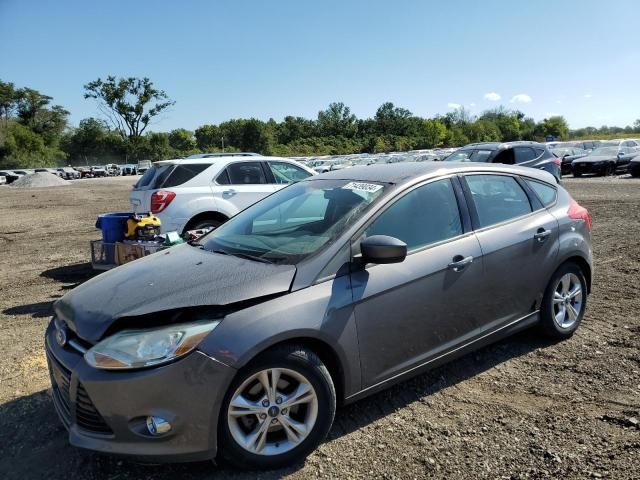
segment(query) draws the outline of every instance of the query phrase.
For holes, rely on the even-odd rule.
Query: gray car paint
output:
[[[105,372],[90,368],[80,356],[47,341],[48,350],[73,370],[74,379],[87,383],[90,396],[101,396],[98,407],[109,423],[124,426],[135,415],[154,408],[154,402],[167,403],[164,412],[183,418],[184,426],[175,436],[199,434],[206,428],[210,438],[205,448],[200,441],[194,449],[178,441],[176,449],[160,447],[152,441],[131,451],[132,455],[150,457],[171,454],[171,460],[215,457],[217,412],[234,373],[265,349],[283,341],[314,342],[336,356],[335,380],[345,401],[352,401],[535,323],[538,319],[539,300],[551,274],[567,258],[577,258],[590,269],[591,258],[590,235],[582,221],[566,218],[571,196],[559,185],[557,202],[547,209],[416,251],[399,264],[358,266],[350,259],[357,250],[358,235],[368,222],[403,192],[437,177],[475,172],[519,175],[555,185],[553,177],[546,172],[506,165],[421,163],[360,166],[325,174],[317,178],[386,182],[390,186],[369,214],[359,219],[331,247],[291,268],[281,268],[236,258],[199,252],[196,247],[182,246],[176,255],[155,255],[115,270],[94,280],[80,296],[73,292],[58,303],[85,312],[99,313],[90,303],[96,295],[129,280],[133,273],[150,283],[166,272],[165,259],[180,259],[171,265],[173,275],[183,280],[197,270],[196,259],[212,259],[205,270],[214,276],[201,275],[198,284],[180,282],[174,299],[169,285],[163,285],[164,299],[157,298],[148,306],[144,297],[131,292],[126,306],[114,308],[106,301],[105,312],[88,331],[95,340],[99,331],[106,332],[116,315],[172,308],[196,298],[199,304],[249,300],[252,295],[261,297],[280,292],[279,296],[231,312],[199,346],[199,351],[168,365],[134,372]],[[70,435],[75,446],[122,453],[118,431],[115,439],[102,439],[100,443],[72,426]],[[455,275],[444,269],[445,261],[460,253],[474,255],[472,266]],[[184,408],[175,393],[163,399],[159,388],[182,393],[200,413],[203,404],[213,412],[200,418]],[[231,284],[221,293],[216,291],[217,282],[222,282],[232,266],[245,272],[233,284],[244,293],[235,295]],[[538,245],[533,235],[541,227],[556,230],[543,245]],[[137,388],[134,378],[157,378],[158,384],[150,384],[149,390]],[[94,321],[85,313],[73,317],[78,334],[85,331],[80,324]],[[394,293],[399,284],[408,286],[419,298]],[[127,393],[125,398],[108,401],[113,391]],[[433,310],[444,317],[448,325],[438,326]],[[441,302],[444,298],[455,312],[449,313]],[[187,293],[187,285],[198,289],[198,295]],[[513,261],[520,262],[518,271],[508,265]],[[211,376],[198,377],[199,371],[211,372]],[[505,304],[490,299],[498,294]],[[137,288],[145,286],[142,282],[128,285]],[[427,317],[416,314],[411,306]],[[47,335],[52,338],[52,324]],[[505,288],[514,298],[501,291]]]
[[[65,321],[81,338],[91,342],[99,340],[115,320],[125,317],[132,317],[179,308],[199,306],[222,306],[270,295],[287,292],[295,275],[295,265],[272,265],[205,251],[200,248],[185,244],[168,249],[127,264],[93,278],[71,291],[53,305],[57,317]]]

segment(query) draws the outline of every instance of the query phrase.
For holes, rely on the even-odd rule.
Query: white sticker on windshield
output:
[[[383,186],[378,184],[367,183],[357,182],[351,182],[341,187],[344,189],[355,190],[373,193],[383,188]]]

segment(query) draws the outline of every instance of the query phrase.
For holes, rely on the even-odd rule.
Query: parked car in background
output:
[[[575,141],[567,142],[567,146],[583,149],[588,153],[595,149],[599,147],[602,142],[599,140],[581,140]]]
[[[33,171],[36,173],[49,173],[60,177],[61,176],[57,169],[51,168],[37,168]]]
[[[552,153],[556,156],[561,159],[561,170],[563,175],[571,173],[571,165],[573,160],[584,157],[590,153],[585,150],[581,148],[575,147],[569,147],[562,145],[551,149]]]
[[[123,176],[136,175],[137,175],[136,165],[129,164],[122,166],[121,173]]]
[[[16,174],[20,175],[18,176],[23,176],[28,175],[34,173],[34,171],[32,170],[14,170],[13,172]]]
[[[187,230],[216,227],[254,203],[287,185],[313,175],[314,171],[298,163],[285,158],[254,156],[247,157],[229,156],[219,156],[207,158],[179,159],[155,162],[135,185],[130,195],[130,202],[133,210],[137,212],[151,212],[157,215],[162,223],[161,229],[163,233],[174,231],[181,233]]]
[[[632,177],[636,178],[640,177],[640,152],[638,155],[633,157],[630,161],[628,167],[628,171],[631,175]]]
[[[577,159],[572,162],[572,172],[575,177],[579,177],[585,174],[592,174],[604,176],[615,174],[619,170],[625,171],[632,158],[640,154],[640,151],[630,147],[614,146],[600,146],[585,157]]]
[[[120,169],[118,165],[116,164],[108,164],[104,166],[108,176],[116,176],[120,175]]]
[[[141,175],[145,173],[152,166],[152,162],[149,160],[140,160],[137,165],[137,174]]]
[[[317,173],[324,173],[335,170],[338,170],[351,167],[354,164],[350,161],[345,159],[333,159],[330,158],[326,159],[320,159],[309,163],[309,167],[313,169]]]
[[[75,168],[80,174],[82,179],[83,178],[89,178],[93,176],[92,173],[91,168],[89,167],[77,167]]]
[[[91,169],[91,173],[93,177],[105,177],[107,176],[107,172],[105,168],[101,166],[92,166]]]
[[[445,158],[444,161],[498,163],[524,166],[544,170],[553,175],[559,183],[561,176],[561,160],[554,155],[545,144],[525,141],[493,143],[475,143],[464,146]]]
[[[6,179],[7,183],[12,183],[14,182],[22,176],[16,173],[9,170],[0,170],[0,175],[1,175]]]
[[[640,149],[640,141],[633,139],[613,139],[611,140],[601,141],[599,146],[602,147],[614,146],[619,148],[626,147],[634,149]]]
[[[352,402],[534,325],[556,341],[571,337],[582,323],[592,282],[591,220],[588,211],[577,203],[552,175],[536,169],[472,163],[411,162],[357,167],[302,180],[277,192],[245,210],[203,238],[116,268],[80,285],[55,302],[45,338],[54,404],[74,446],[153,461],[204,460],[219,456],[241,467],[259,470],[279,468],[300,462],[322,442],[332,425],[337,405]],[[70,391],[80,399],[68,408]],[[405,434],[411,435],[415,426],[408,421]],[[267,168],[271,159],[254,159]]]
[[[22,176],[14,172],[10,171],[2,170],[4,171],[0,171],[0,176],[3,176],[5,179],[7,184],[9,184],[18,179]]]
[[[57,169],[61,178],[68,180],[78,179],[81,178],[81,173],[73,168],[71,167],[62,167]]]

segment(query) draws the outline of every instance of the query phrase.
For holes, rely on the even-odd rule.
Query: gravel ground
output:
[[[67,182],[58,176],[51,173],[43,172],[36,172],[36,173],[24,175],[10,184],[10,187],[15,188],[26,188],[49,187],[66,186]]]
[[[0,478],[192,479],[215,478],[424,478],[600,478],[623,479],[640,478],[640,324],[637,286],[640,276],[640,181],[627,178],[567,179],[565,185],[577,199],[592,212],[594,224],[595,283],[583,325],[571,340],[552,344],[529,330],[340,410],[328,440],[303,463],[282,471],[253,475],[205,462],[180,465],[146,466],[84,452],[68,446],[66,432],[56,418],[50,398],[42,338],[51,310],[51,302],[92,274],[87,265],[89,240],[100,236],[93,227],[97,213],[127,209],[127,193],[134,179],[124,178],[81,180],[57,189],[0,189],[0,350]]]

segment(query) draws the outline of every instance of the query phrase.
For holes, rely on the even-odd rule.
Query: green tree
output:
[[[188,154],[196,149],[196,140],[192,131],[180,128],[179,129],[175,129],[170,132],[168,138],[170,146],[174,149],[181,154]]]
[[[9,118],[13,116],[17,110],[21,94],[20,90],[16,89],[14,84],[10,82],[4,82],[0,80],[0,119],[4,119],[4,126],[7,127]]]
[[[410,122],[409,120],[412,114],[409,110],[403,108],[397,107],[391,102],[386,102],[381,105],[376,112],[375,116],[376,130],[379,134],[388,135],[405,135]]]
[[[215,151],[221,148],[221,143],[222,135],[219,127],[215,125],[203,125],[197,128],[194,133],[196,141],[196,145],[201,151],[206,152]]]
[[[335,102],[330,104],[327,109],[319,112],[317,119],[318,132],[320,136],[335,136],[354,137],[357,132],[356,116],[351,113],[350,108],[341,102]]]
[[[100,78],[85,85],[84,99],[96,99],[99,108],[122,137],[131,139],[140,137],[155,117],[156,118],[176,103],[169,99],[164,91],[156,89],[148,78],[118,78],[109,75],[104,81]],[[134,150],[139,147],[133,145]]]
[[[540,137],[552,136],[559,139],[564,139],[569,137],[569,129],[566,120],[561,116],[553,116],[543,120],[543,121],[538,124],[537,132]]]
[[[259,153],[267,155],[271,153],[271,139],[266,125],[262,122],[256,119],[250,119],[244,123],[239,147],[242,151]]]

